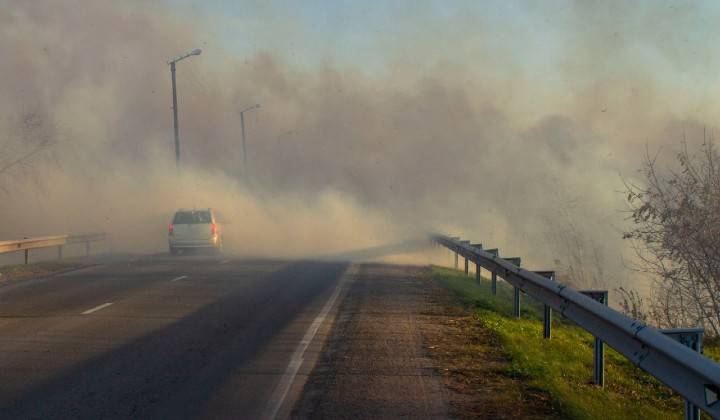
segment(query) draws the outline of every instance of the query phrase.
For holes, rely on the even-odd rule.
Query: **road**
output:
[[[223,259],[210,257],[156,257],[97,265],[49,278],[1,284],[0,292],[0,418],[256,418],[275,413],[282,414],[293,392],[293,385],[286,392],[278,392],[278,385],[288,381],[288,366],[302,339],[335,292],[347,267],[347,263]],[[322,339],[316,346],[305,349],[305,353],[320,352]]]
[[[447,409],[442,386],[422,348],[417,319],[429,295],[406,268],[341,262],[257,260],[203,256],[172,257],[159,255],[132,259],[118,258],[49,277],[0,283],[0,418],[46,419],[123,418],[309,418],[446,417]]]

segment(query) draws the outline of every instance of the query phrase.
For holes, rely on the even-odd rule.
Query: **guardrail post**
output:
[[[481,267],[479,261],[475,261],[476,269],[475,274],[476,280],[476,284],[479,285],[481,284]],[[478,243],[474,243],[470,245],[481,250],[482,250],[482,244]]]
[[[27,265],[29,260],[29,249],[25,249],[24,252],[24,264]],[[24,237],[23,239],[29,239],[28,237]]]
[[[704,330],[704,328],[679,328],[675,329],[670,329],[658,330],[662,333],[696,352],[701,353]],[[700,420],[700,412],[699,408],[689,401],[685,399],[685,420]]]
[[[544,305],[543,326],[543,339],[551,339],[552,317],[552,309],[548,305]]]
[[[543,339],[551,339],[552,315],[552,311],[551,307],[545,304],[544,306],[543,319]],[[555,271],[535,271],[535,273],[554,281],[555,279]]]
[[[603,387],[604,385],[604,342],[595,336],[594,349],[594,384]],[[603,290],[580,291],[579,292],[608,307],[608,292]]]
[[[62,259],[63,257],[63,247],[64,246],[60,245],[58,247],[58,259]]]
[[[594,384],[604,388],[604,345],[603,341],[596,337],[594,344]]]
[[[464,268],[465,276],[468,277],[469,273],[469,263],[468,256],[464,256]],[[470,245],[470,241],[468,240],[462,240],[461,242],[465,245]]]
[[[494,270],[491,273],[491,291],[493,295],[497,295],[497,274]],[[485,251],[493,255],[497,257],[499,253],[499,249],[495,248],[496,249],[489,249]]]
[[[517,287],[513,286],[513,316],[517,318],[521,318],[521,290]],[[503,258],[507,261],[519,267],[520,267],[521,263],[521,259],[518,257],[511,258]]]

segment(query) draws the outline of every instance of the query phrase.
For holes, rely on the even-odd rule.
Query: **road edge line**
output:
[[[292,355],[287,367],[280,380],[276,386],[269,400],[264,414],[261,418],[268,419],[275,419],[282,406],[304,360],[304,356],[305,352],[315,337],[316,333],[325,321],[328,315],[334,306],[337,299],[344,287],[349,284],[354,276],[350,277],[351,271],[356,267],[353,263],[344,273],[330,296],[321,310],[306,331],[302,339],[298,344]]]

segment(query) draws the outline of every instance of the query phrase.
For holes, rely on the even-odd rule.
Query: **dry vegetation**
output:
[[[12,265],[0,267],[0,282],[15,280],[23,280],[51,275],[81,267],[83,264],[76,261],[54,261],[50,262],[45,262],[26,265]]]
[[[720,157],[712,140],[707,139],[700,147],[691,150],[684,141],[682,150],[677,154],[677,167],[666,170],[658,165],[656,156],[647,155],[641,172],[640,184],[626,182],[628,199],[633,227],[624,234],[626,238],[632,240],[639,262],[634,268],[649,275],[654,281],[648,309],[643,308],[643,298],[624,289],[624,307],[629,314],[637,318],[645,318],[660,327],[675,327],[704,326],[708,335],[720,336]]]

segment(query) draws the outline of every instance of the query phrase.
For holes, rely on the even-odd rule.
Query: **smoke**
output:
[[[668,6],[585,5],[547,12],[527,6],[527,14],[543,14],[552,45],[518,46],[489,22],[466,37],[483,13],[469,13],[447,32],[421,31],[406,22],[398,25],[415,36],[410,46],[378,35],[392,54],[381,71],[369,72],[324,60],[317,66],[299,66],[290,58],[312,48],[287,37],[294,32],[284,19],[268,20],[262,40],[271,46],[244,57],[232,52],[212,28],[216,22],[206,16],[193,19],[159,3],[98,1],[30,2],[3,0],[0,16],[0,145],[3,164],[41,147],[31,158],[1,173],[1,238],[99,229],[110,233],[119,248],[152,251],[165,248],[165,226],[176,207],[220,208],[232,222],[225,231],[237,252],[259,255],[306,255],[382,245],[436,230],[462,235],[523,258],[530,267],[562,269],[584,257],[566,255],[574,242],[591,251],[587,263],[601,266],[610,286],[624,277],[623,264],[621,174],[631,177],[647,145],[673,147],[684,133],[697,133],[713,112],[698,110],[707,98],[701,94],[685,95],[683,80],[666,83],[664,77],[677,71],[701,72],[712,60],[697,63],[686,47],[705,54],[695,38],[679,40],[656,20],[691,22],[701,12],[684,7],[674,11]],[[174,168],[169,72],[164,60],[196,46],[205,51],[177,64],[182,161],[179,172]],[[246,113],[248,168],[242,166],[239,110],[257,102],[262,108]],[[437,47],[449,49],[445,54],[433,54]],[[528,63],[512,58],[530,56]],[[32,125],[22,124],[33,114]],[[261,15],[273,12],[265,5]]]

